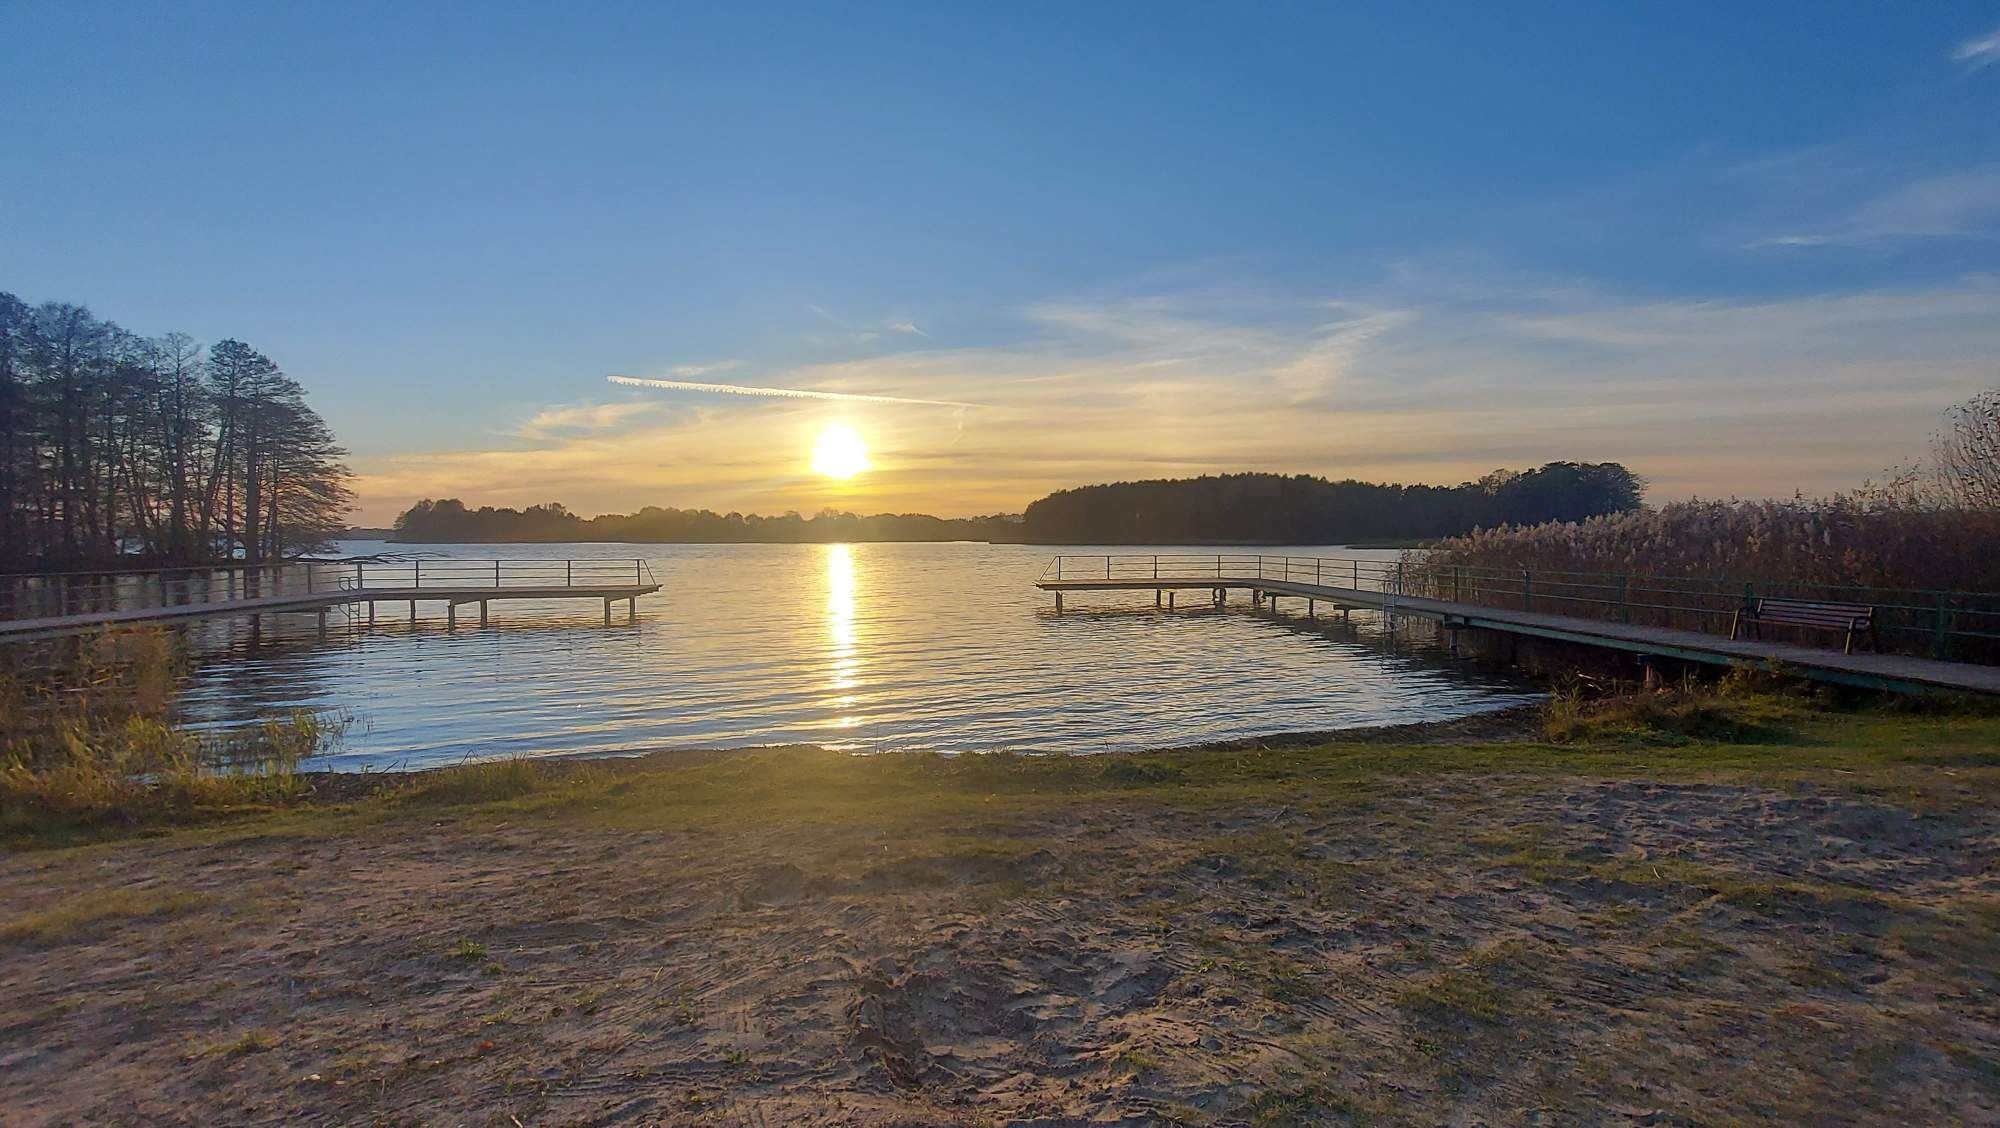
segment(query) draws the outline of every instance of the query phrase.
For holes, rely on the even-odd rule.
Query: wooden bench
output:
[[[1874,607],[1865,605],[1784,599],[1762,598],[1736,612],[1732,620],[1731,640],[1739,638],[1747,627],[1753,637],[1761,638],[1761,624],[1815,628],[1841,631],[1845,633],[1844,653],[1852,653],[1857,635],[1865,637],[1872,649],[1879,650],[1874,627]]]

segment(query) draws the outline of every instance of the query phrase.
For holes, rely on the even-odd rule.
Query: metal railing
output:
[[[1873,607],[1877,637],[1883,651],[1982,663],[2000,663],[2000,593],[1855,586],[1796,581],[1494,568],[1410,560],[1384,561],[1341,556],[1311,557],[1234,554],[1058,555],[1045,569],[1042,579],[1073,582],[1216,579],[1285,581],[1633,624],[1725,633],[1737,612],[1762,597],[1860,604]],[[1765,627],[1774,636],[1824,644],[1825,633]]]
[[[403,561],[314,559],[255,565],[235,564],[178,568],[0,575],[0,621],[187,605],[279,596],[295,596],[379,588],[396,590],[487,587],[610,588],[653,585],[657,582],[646,560],[436,559]]]

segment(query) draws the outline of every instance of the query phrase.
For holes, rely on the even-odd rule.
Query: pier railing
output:
[[[1883,651],[1965,661],[2000,663],[2000,593],[1837,585],[1796,581],[1494,568],[1353,557],[1178,553],[1158,554],[1062,555],[1050,562],[1042,578],[1051,581],[1261,579],[1395,594],[1485,606],[1726,634],[1735,612],[1761,597],[1865,604],[1876,608],[1876,629]]]
[[[0,621],[232,601],[255,598],[349,592],[356,589],[527,588],[611,588],[652,585],[657,582],[646,560],[505,558],[484,560],[435,558],[414,560],[296,560],[260,565],[234,564],[176,568],[0,575]]]

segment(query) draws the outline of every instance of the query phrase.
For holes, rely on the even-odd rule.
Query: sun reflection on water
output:
[[[852,691],[859,683],[860,662],[855,625],[855,578],[852,548],[844,544],[826,545],[827,585],[827,635],[829,654],[829,688],[832,692],[829,703],[837,713],[830,723],[839,728],[853,728],[860,721],[850,711],[857,701]]]

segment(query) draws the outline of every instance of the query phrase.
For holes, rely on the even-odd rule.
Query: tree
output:
[[[29,304],[0,292],[0,565],[14,571],[108,565],[139,558],[149,563],[194,564],[238,556],[255,561],[325,544],[340,527],[351,496],[342,451],[299,387],[262,354],[240,341],[223,341],[207,353],[184,334],[144,340],[72,303]]]
[[[2000,509],[2000,389],[1993,388],[1947,410],[1945,429],[1934,438],[1934,455],[1940,482],[1949,500],[1962,508],[1991,511]]]

